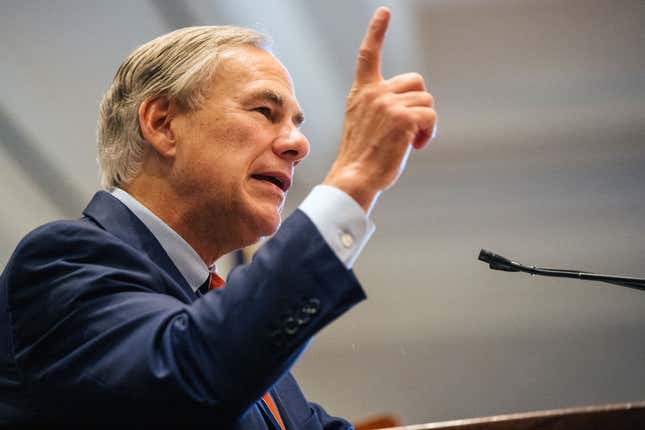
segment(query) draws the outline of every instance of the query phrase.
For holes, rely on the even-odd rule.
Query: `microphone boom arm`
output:
[[[534,275],[569,278],[598,281],[640,290],[645,291],[645,279],[628,276],[609,275],[573,270],[543,268],[532,266],[526,266],[484,249],[481,249],[478,259],[489,264],[489,267],[494,270],[499,270],[513,272],[525,272]]]

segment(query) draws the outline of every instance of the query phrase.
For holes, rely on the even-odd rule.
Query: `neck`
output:
[[[210,217],[205,216],[201,206],[192,204],[191,200],[185,196],[180,196],[173,187],[157,175],[149,175],[141,174],[128,184],[121,187],[151,211],[176,232],[194,249],[208,267],[223,255],[241,247],[234,244],[228,244],[224,237],[212,227],[219,224]],[[219,228],[220,232],[226,229]]]

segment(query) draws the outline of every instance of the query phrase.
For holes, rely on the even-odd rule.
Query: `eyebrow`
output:
[[[284,98],[278,93],[273,90],[269,89],[264,89],[260,91],[251,95],[249,99],[252,101],[263,100],[274,104],[280,107],[284,107],[286,103]],[[304,114],[299,109],[295,115],[294,114],[293,120],[296,125],[299,126],[304,122]]]

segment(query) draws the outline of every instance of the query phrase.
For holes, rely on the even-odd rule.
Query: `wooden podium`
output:
[[[627,403],[593,406],[501,415],[488,417],[458,420],[400,427],[389,427],[388,430],[435,430],[439,429],[460,430],[574,430],[638,430],[645,429],[645,401]]]

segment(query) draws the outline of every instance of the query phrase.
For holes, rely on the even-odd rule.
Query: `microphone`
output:
[[[521,271],[519,264],[512,261],[504,257],[487,250],[481,248],[478,258],[479,260],[489,264],[489,267],[494,270],[499,270],[513,272]]]
[[[526,266],[494,253],[485,249],[481,249],[478,258],[479,260],[489,264],[490,269],[511,272],[525,272],[534,275],[580,279],[587,280],[598,281],[640,290],[645,291],[645,279],[628,276],[600,274],[576,270],[555,269],[543,268],[532,266]]]

